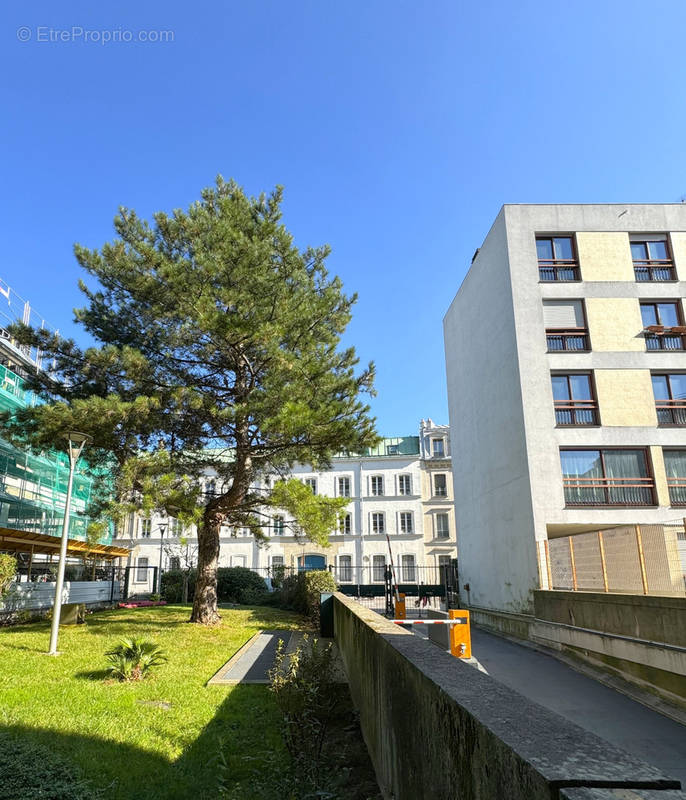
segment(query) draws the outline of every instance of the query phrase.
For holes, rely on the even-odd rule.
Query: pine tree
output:
[[[324,467],[337,451],[359,452],[376,440],[374,422],[360,394],[373,391],[373,364],[358,372],[355,349],[339,347],[357,297],[344,295],[340,278],[329,276],[325,267],[329,247],[298,249],[281,220],[282,189],[256,198],[247,196],[237,184],[218,178],[186,212],[156,213],[150,223],[122,207],[114,222],[116,238],[98,250],[75,245],[75,257],[93,280],[79,283],[88,303],[74,314],[96,345],[83,350],[77,343],[17,325],[13,332],[20,341],[38,344],[55,364],[55,371],[33,375],[32,382],[46,402],[5,420],[6,431],[39,447],[53,444],[66,429],[79,429],[95,437],[87,455],[93,465],[109,465],[116,475],[117,499],[108,509],[161,508],[183,520],[198,522],[198,575],[191,621],[209,623],[217,621],[216,578],[221,526],[248,527],[260,535],[261,511],[272,504],[288,509],[301,533],[322,543],[335,527],[341,500],[304,495],[298,482],[275,482],[272,494],[254,490],[259,476],[286,474],[296,461]],[[207,475],[215,475],[212,492],[203,492]]]

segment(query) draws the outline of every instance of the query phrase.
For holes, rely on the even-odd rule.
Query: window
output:
[[[450,566],[451,558],[449,555],[438,555],[437,558],[439,570],[442,568],[446,568]]]
[[[403,474],[398,476],[398,491],[399,495],[412,495],[411,480],[411,476],[409,475]]]
[[[551,376],[556,422],[557,426],[586,426],[598,424],[598,412],[597,403],[594,396],[591,373],[575,373],[573,374],[555,374]]]
[[[443,458],[445,454],[444,445],[444,441],[441,437],[440,439],[432,439],[432,453],[433,457],[438,458]]]
[[[384,496],[383,480],[383,476],[372,476],[370,480],[371,490],[371,496]]]
[[[400,532],[405,534],[409,534],[413,533],[413,516],[412,512],[400,512],[399,516],[399,520]]]
[[[348,582],[352,581],[352,556],[348,555],[341,555],[338,557],[339,571],[339,580],[342,582]]]
[[[151,534],[151,519],[143,519],[139,522],[141,523],[140,528],[140,534],[141,538],[150,538]]]
[[[317,493],[317,479],[312,477],[313,478],[308,478],[304,479],[304,484],[309,487],[314,495],[318,494]]]
[[[649,471],[646,451],[642,449],[581,449],[577,450],[565,449],[560,452],[566,506],[591,506],[606,505],[629,506],[647,506],[655,504],[654,491],[654,482]]]
[[[405,582],[413,582],[416,580],[415,565],[415,559],[414,555],[401,555],[402,579]]]
[[[179,570],[180,568],[180,557],[178,556],[171,556],[170,559],[169,563],[171,571],[172,570]]]
[[[686,450],[664,450],[663,453],[669,491],[670,502],[672,506],[686,506]]]
[[[266,490],[270,490],[271,488],[271,476],[268,475],[264,477],[264,486]]]
[[[686,330],[683,325],[679,304],[675,301],[657,302],[641,302],[640,307],[647,350],[684,350],[684,334]]]
[[[246,567],[246,555],[234,555],[231,559],[231,565],[234,567]]]
[[[273,529],[274,535],[284,535],[284,530],[285,524],[284,517],[280,515],[273,516]]]
[[[540,281],[580,281],[578,262],[576,258],[573,237],[569,236],[542,236],[536,238],[536,243]]]
[[[349,512],[339,523],[339,529],[341,534],[346,535],[351,534],[352,524],[352,516]]]
[[[631,236],[630,245],[636,281],[670,281],[675,280],[674,267],[666,235],[653,235]]]
[[[281,567],[281,569],[284,565],[284,557],[281,555],[275,555],[271,557],[271,564],[272,568]]]
[[[338,484],[338,497],[351,497],[351,486],[349,477],[338,477],[337,486]]]
[[[136,582],[147,582],[148,578],[148,571],[149,561],[147,557],[140,557],[137,559]]]
[[[446,513],[438,513],[435,515],[436,529],[436,538],[449,538],[449,515]]]
[[[385,581],[385,576],[386,565],[385,562],[385,556],[381,555],[374,555],[372,558],[372,580],[376,582]]]
[[[390,456],[391,455],[398,455],[399,451],[399,446],[396,444],[391,444],[386,446],[386,454]]]
[[[378,534],[383,534],[385,530],[384,519],[384,514],[382,513],[376,512],[371,514],[372,528],[372,532]]]
[[[175,518],[170,518],[170,528],[169,532],[171,536],[178,537],[183,535],[184,528],[183,523],[179,520]]]
[[[445,474],[434,474],[434,496],[441,497],[447,497],[447,482]]]
[[[658,425],[671,426],[686,426],[686,374],[675,373],[673,374],[652,374],[652,383],[657,413]]]
[[[205,496],[211,498],[216,494],[216,478],[211,478],[206,480],[205,485]]]
[[[571,351],[587,351],[589,347],[588,333],[585,318],[583,300],[543,300],[543,312],[548,352]]]

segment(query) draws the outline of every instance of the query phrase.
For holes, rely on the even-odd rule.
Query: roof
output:
[[[0,550],[31,552],[38,554],[54,554],[59,551],[61,539],[51,535],[0,527]],[[87,553],[107,558],[128,557],[129,549],[111,545],[97,544],[90,546],[83,540],[70,538],[67,545],[67,554],[72,556]]]
[[[381,439],[378,444],[371,448],[368,448],[360,454],[347,453],[338,455],[338,457],[349,457],[353,456],[370,457],[407,456],[420,456],[420,441],[418,436],[402,436],[400,437],[386,437]]]

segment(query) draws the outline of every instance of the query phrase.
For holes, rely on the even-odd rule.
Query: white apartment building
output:
[[[686,293],[686,205],[503,205],[445,317],[444,329],[451,439],[460,459],[453,464],[460,560],[460,583],[469,585],[468,601],[474,606],[506,612],[531,612],[533,589],[550,588],[548,546],[553,539],[617,526],[660,524],[683,517],[686,500],[686,330],[683,310]]]
[[[296,465],[289,475],[307,483],[316,494],[349,498],[345,519],[340,529],[331,533],[329,548],[320,547],[297,535],[290,527],[287,513],[271,512],[263,524],[266,541],[257,541],[247,528],[233,531],[227,527],[221,537],[220,566],[243,566],[258,570],[265,575],[276,567],[315,569],[333,568],[340,582],[383,582],[384,567],[392,556],[400,580],[408,582],[437,582],[438,567],[457,557],[452,487],[449,427],[422,420],[418,436],[384,438],[377,446],[360,455],[342,455],[334,457],[330,469],[316,472],[308,465]],[[120,535],[131,547],[130,565],[141,568],[132,572],[131,591],[143,591],[153,577],[149,567],[161,565],[163,570],[181,565],[184,559],[193,562],[196,545],[196,530],[183,531],[178,520],[158,517],[145,519],[132,515]],[[265,475],[254,488],[264,490],[282,476]],[[183,534],[188,544],[180,548],[177,540]]]

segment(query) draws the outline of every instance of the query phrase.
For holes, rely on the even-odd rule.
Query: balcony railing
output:
[[[665,400],[661,399],[656,401],[656,408],[658,424],[666,426],[686,426],[686,400]]]
[[[584,329],[571,329],[567,330],[546,330],[547,346],[549,352],[561,352],[568,351],[577,352],[589,350],[588,339],[588,332]]]
[[[668,485],[671,506],[686,506],[686,479],[677,477],[668,477],[667,481]]]
[[[657,282],[664,281],[675,281],[676,277],[673,262],[669,259],[667,260],[637,260],[633,261],[636,280],[640,282],[653,281]]]
[[[593,426],[598,425],[598,407],[596,402],[592,400],[587,400],[579,401],[569,400],[555,402],[555,408],[556,424],[559,426]]]
[[[578,263],[574,260],[565,260],[561,259],[547,260],[539,259],[538,263],[539,269],[539,280],[547,282],[554,281],[566,282],[575,281],[581,281]]]
[[[648,351],[678,351],[686,349],[684,332],[679,328],[677,330],[666,328],[663,331],[647,329],[644,333],[644,337],[646,342],[646,347]],[[660,326],[651,326],[657,328]]]
[[[563,478],[565,500],[566,506],[650,506],[655,505],[654,482],[651,477],[593,478],[587,478],[575,476]]]

